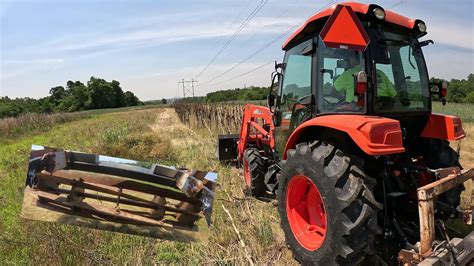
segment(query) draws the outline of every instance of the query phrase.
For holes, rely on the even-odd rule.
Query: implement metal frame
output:
[[[453,188],[462,184],[470,179],[474,181],[474,169],[461,171],[458,167],[452,167],[435,170],[435,174],[438,180],[417,189],[418,203],[420,226],[420,234],[419,251],[401,250],[399,254],[399,260],[402,264],[407,265],[419,264],[424,262],[424,265],[431,265],[431,262],[437,262],[441,258],[439,254],[434,254],[433,245],[436,239],[435,216],[435,200],[443,193]],[[470,243],[474,240],[474,234],[472,233],[464,239],[454,239],[447,245],[458,246],[458,259],[462,259],[461,263],[468,263],[472,260],[474,256],[472,248],[474,243]],[[464,212],[464,222],[468,224],[472,224],[472,209]],[[444,256],[449,256],[449,254],[444,254]],[[447,250],[445,253],[449,253]]]
[[[186,169],[177,169],[157,164],[153,165],[149,168],[141,167],[134,161],[77,152],[66,151],[49,148],[37,150],[32,150],[26,184],[25,193],[33,196],[37,206],[64,213],[120,223],[192,230],[196,221],[204,217],[211,226],[211,216],[217,177],[215,173]],[[104,202],[109,204],[99,204]]]

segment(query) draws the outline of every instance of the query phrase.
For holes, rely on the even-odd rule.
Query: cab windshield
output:
[[[426,71],[425,62],[419,45],[417,39],[407,34],[403,34],[391,31],[386,28],[382,31],[382,38],[380,44],[376,46],[378,56],[374,56],[375,66],[375,70],[377,74],[377,78],[374,82],[376,87],[375,94],[374,108],[375,112],[392,113],[406,112],[429,111],[430,107],[429,82],[428,75]]]

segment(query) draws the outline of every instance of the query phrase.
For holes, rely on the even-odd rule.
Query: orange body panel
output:
[[[308,128],[317,126],[335,129],[347,133],[356,144],[366,153],[370,155],[382,155],[400,153],[404,152],[402,137],[402,133],[399,122],[396,120],[382,117],[358,115],[328,115],[311,119],[300,125],[291,135],[287,141],[283,155],[286,160],[286,150],[294,148],[300,138]]]
[[[311,17],[299,28],[286,40],[282,47],[285,51],[290,42],[297,36],[303,32],[307,27],[311,23],[320,19],[326,18],[332,15],[338,5],[333,5],[333,6],[322,11],[317,13]],[[385,10],[386,16],[385,21],[404,27],[411,29],[414,27],[416,19],[411,19],[390,11]],[[364,4],[352,2],[345,3],[337,4],[351,7],[354,12],[362,14],[367,14],[369,6],[368,4]]]
[[[459,140],[465,138],[465,133],[462,126],[461,119],[455,116],[439,114],[431,114],[429,118],[428,122],[421,134],[421,137],[430,138],[450,140]]]

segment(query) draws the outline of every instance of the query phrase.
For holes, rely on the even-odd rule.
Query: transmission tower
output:
[[[179,86],[182,86],[183,94],[183,98],[189,97],[193,97],[194,99],[195,95],[194,92],[195,84],[197,84],[197,79],[196,81],[193,77],[191,80],[187,80],[181,79],[183,80],[178,82]]]

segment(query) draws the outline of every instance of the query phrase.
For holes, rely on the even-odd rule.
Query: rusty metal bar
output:
[[[148,184],[134,181],[129,179],[117,177],[113,177],[95,173],[85,172],[80,172],[69,170],[62,170],[54,172],[54,176],[66,179],[73,180],[80,180],[86,182],[111,186],[119,187],[144,193],[159,195],[168,198],[175,199],[175,200],[188,202],[193,204],[200,205],[200,201],[196,198],[192,198],[188,197],[177,189],[173,190],[166,189]],[[45,174],[41,173],[37,176],[42,176],[46,175],[46,178],[50,176],[49,172]]]
[[[188,211],[170,206],[167,204],[160,204],[160,203],[148,200],[132,195],[123,192],[121,188],[105,185],[97,184],[69,179],[60,177],[54,175],[50,175],[41,173],[39,177],[42,182],[50,183],[52,182],[58,184],[60,183],[72,186],[74,188],[81,188],[95,191],[110,194],[115,196],[119,196],[121,198],[113,198],[82,192],[78,193],[80,196],[112,202],[116,202],[148,208],[155,208],[159,207],[165,210],[180,213],[187,213],[191,215],[199,217],[203,217],[203,215],[198,212],[188,212]],[[53,192],[59,192],[69,194],[73,194],[72,189],[71,191],[64,189],[54,189],[48,188]],[[198,210],[200,205],[194,205]]]
[[[79,208],[84,209],[89,211],[112,216],[132,222],[147,224],[152,226],[173,227],[172,225],[159,221],[140,215],[130,213],[122,210],[84,202],[70,201],[65,197],[42,191],[37,190],[32,192],[37,195],[41,199],[48,201],[54,202],[56,204],[62,205],[71,208]]]
[[[435,239],[435,225],[434,208],[434,204],[432,200],[419,200],[418,206],[419,210],[420,228],[420,247],[419,254],[424,255],[431,251],[432,244]]]
[[[92,190],[96,191],[126,198],[136,201],[144,202],[145,203],[154,204],[153,202],[123,192],[121,188],[106,185],[98,184],[91,183],[82,181],[71,180],[64,178],[59,177],[52,175],[39,174],[39,178],[44,181],[46,180],[59,183],[66,184],[75,187],[79,187],[85,189]]]
[[[200,218],[205,216],[198,212],[192,212],[165,204],[161,204],[156,202],[151,202],[137,201],[125,198],[119,198],[107,196],[105,195],[95,194],[84,192],[78,192],[77,194],[82,197],[97,200],[128,205],[140,207],[147,208],[154,210],[158,208],[162,208],[167,211],[178,213],[184,213]],[[46,192],[65,194],[72,194],[70,190],[64,189],[55,189],[53,190],[49,190]]]
[[[430,253],[433,242],[435,239],[435,232],[434,201],[436,197],[450,189],[451,189],[461,184],[470,179],[474,179],[474,169],[470,169],[466,171],[460,171],[459,168],[448,168],[436,170],[435,174],[441,178],[441,179],[417,189],[419,211],[420,227],[420,247],[419,254],[425,256]]]

